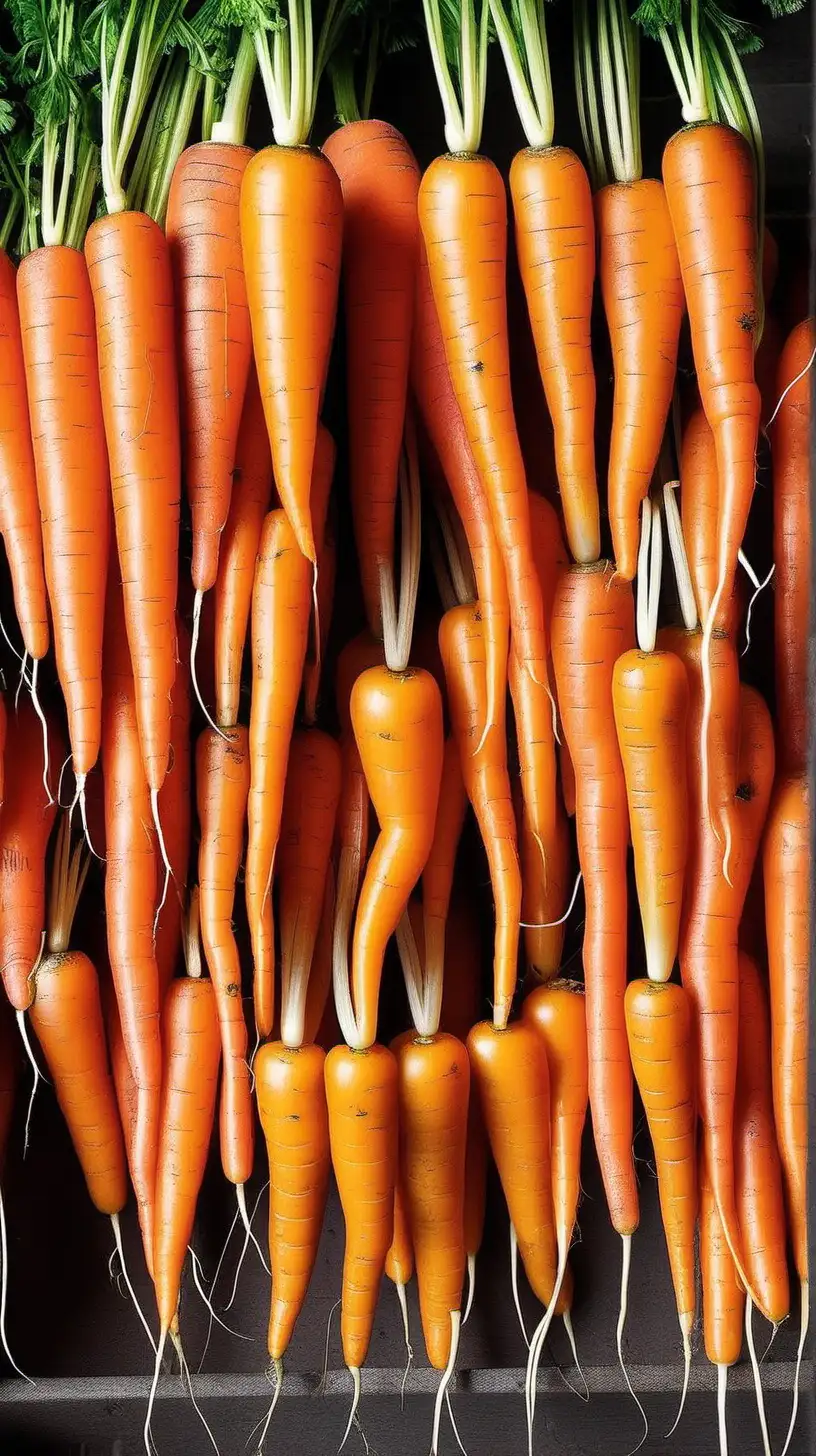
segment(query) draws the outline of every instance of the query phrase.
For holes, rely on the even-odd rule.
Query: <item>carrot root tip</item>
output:
[[[6,1312],[8,1281],[8,1243],[4,1201],[0,1189],[0,1342],[8,1360],[15,1371],[29,1384],[34,1386],[35,1382],[21,1369],[12,1356],[7,1339],[6,1328]]]
[[[467,1295],[465,1309],[462,1321],[462,1326],[466,1325],[471,1312],[475,1296],[476,1274],[476,1254],[471,1252],[467,1256]]]
[[[772,1456],[766,1416],[760,1369],[757,1357],[753,1333],[753,1318],[754,1302],[748,1295],[745,1302],[745,1327],[746,1339],[752,1371],[756,1396],[758,1418],[762,1435],[764,1456]]]
[[[141,1324],[146,1333],[152,1349],[156,1351],[156,1342],[131,1282],[125,1258],[119,1214],[115,1213],[110,1216],[114,1235],[115,1248],[111,1258],[118,1257],[122,1278]]]
[[[568,1248],[564,1245],[560,1250],[557,1274],[553,1291],[549,1304],[531,1339],[525,1378],[525,1395],[527,1414],[528,1456],[533,1456],[533,1434],[535,1410],[537,1376],[541,1355],[552,1321],[561,1291],[567,1267]]]
[[[619,1311],[616,1332],[616,1344],[619,1364],[628,1390],[640,1414],[644,1427],[644,1431],[638,1444],[633,1450],[631,1456],[641,1447],[647,1438],[649,1429],[648,1422],[644,1409],[632,1385],[623,1355],[623,1339],[628,1309],[628,1297],[631,1262],[632,1234],[621,1235],[622,1243],[622,1257]]]
[[[20,1034],[26,1054],[34,1073],[34,1078],[28,1105],[25,1124],[23,1158],[27,1155],[29,1144],[30,1128],[33,1112],[34,1102],[39,1081],[46,1081],[39,1068],[30,1043],[24,1012],[17,1009],[16,1018]]]
[[[271,1277],[271,1269],[265,1257],[261,1246],[252,1228],[252,1218],[248,1217],[244,1184],[236,1184],[236,1196],[239,1212],[246,1234],[252,1242],[258,1254],[266,1273]],[[257,1206],[257,1200],[253,1212],[253,1219]]]
[[[719,1448],[720,1456],[728,1456],[728,1448],[726,1414],[726,1403],[728,1366],[722,1363],[717,1364],[717,1407]]]
[[[567,1381],[568,1388],[581,1400],[585,1403],[589,1403],[590,1395],[589,1388],[579,1360],[574,1330],[569,1309],[563,1312],[562,1318],[564,1329],[568,1339],[574,1365],[579,1375],[584,1388],[583,1394]]]
[[[519,922],[521,928],[540,929],[555,928],[567,921],[575,905],[582,878],[582,872],[579,868],[576,878],[571,898],[567,908],[561,917],[551,922]]]
[[[49,778],[50,759],[47,724],[39,698],[37,688],[39,661],[33,658],[30,685],[30,692],[32,704],[41,724],[43,736],[43,767],[42,782],[46,793],[48,806],[54,805],[54,798],[50,791]]]
[[[458,1353],[461,1323],[461,1311],[450,1311],[451,1325],[451,1341],[448,1362],[440,1380],[435,1401],[431,1447],[431,1456],[437,1456],[441,1418],[443,1403],[448,1392],[454,1373]]]
[[[228,742],[228,737],[213,719],[204,702],[200,689],[197,674],[197,651],[200,633],[200,623],[203,600],[203,592],[197,589],[195,593],[192,618],[192,628],[190,654],[190,675],[196,699],[206,720],[212,729]]]
[[[406,1365],[401,1387],[400,1398],[401,1410],[404,1410],[404,1400],[406,1383],[414,1357],[410,1336],[409,1321],[405,1284],[396,1280],[395,1287],[402,1317],[404,1341],[406,1349]]]
[[[807,1280],[801,1280],[801,1290],[800,1331],[795,1370],[793,1400],[790,1421],[782,1456],[786,1456],[791,1443],[796,1423],[798,1412],[800,1378],[803,1355],[809,1324],[809,1284]]]
[[[338,1456],[345,1446],[355,1420],[360,1401],[361,1391],[361,1377],[359,1367],[348,1366],[353,1382],[353,1393],[351,1409],[343,1437],[338,1450]]]
[[[688,1391],[691,1365],[691,1332],[693,1324],[693,1315],[680,1315],[680,1324],[682,1336],[684,1363],[684,1375],[679,1408],[676,1418],[671,1428],[666,1434],[666,1439],[670,1438],[679,1425],[683,1412]]]
[[[153,1409],[157,1392],[168,1331],[162,1328],[160,1335],[155,1358],[154,1368],[143,1431],[143,1440],[146,1456],[154,1456],[155,1450],[155,1444],[152,1437],[151,1425]]]
[[[161,856],[165,872],[162,893],[154,919],[153,936],[155,940],[159,917],[166,901],[170,878],[173,873],[167,851],[159,815],[158,794],[158,789],[151,787],[150,796],[152,814]]]
[[[511,1222],[510,1229],[510,1267],[512,1296],[525,1346],[529,1351],[530,1341],[527,1335],[524,1319],[520,1304],[518,1278],[518,1246],[516,1232]]]
[[[214,1320],[228,1333],[237,1338],[250,1342],[254,1342],[254,1338],[236,1330],[221,1319],[216,1312],[204,1287],[201,1262],[192,1246],[188,1245],[188,1250],[190,1254],[194,1285],[200,1297]]]
[[[191,1374],[181,1345],[180,1338],[177,1337],[177,1351],[181,1368],[182,1378],[186,1382],[192,1405],[208,1437],[210,1443],[217,1456],[220,1456],[219,1449],[211,1429],[196,1399],[193,1387]]]
[[[262,1427],[261,1432],[255,1452],[255,1456],[262,1456],[264,1443],[281,1393],[283,1381],[283,1361],[277,1358],[272,1365],[275,1386],[269,1409],[253,1429],[248,1440],[247,1446],[253,1439],[257,1430]]]

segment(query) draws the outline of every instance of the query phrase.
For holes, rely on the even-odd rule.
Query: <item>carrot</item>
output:
[[[37,248],[22,260],[16,281],[42,531],[45,572],[52,615],[57,671],[65,700],[78,799],[84,803],[85,778],[97,761],[101,742],[102,698],[102,655],[109,540],[109,473],[99,385],[94,306],[85,256],[73,247],[54,245]]]
[[[221,1039],[223,1070],[220,1111],[220,1146],[223,1171],[228,1180],[240,1188],[252,1173],[254,1148],[254,1121],[248,1060],[248,1034],[243,1009],[241,963],[232,923],[236,882],[243,854],[244,825],[250,778],[248,731],[241,726],[219,732],[207,726],[196,743],[196,797],[201,836],[198,858],[199,897],[202,941],[216,1001]]]
[[[332,615],[336,569],[336,545],[331,517],[331,493],[336,461],[336,447],[332,435],[323,423],[319,421],[316,445],[312,489],[312,515],[315,544],[317,577],[313,595],[314,614],[311,645],[304,668],[303,690],[304,694],[304,717],[308,726],[315,726],[322,668]]]
[[[798,1406],[798,1378],[809,1319],[809,1267],[807,1225],[808,1108],[807,1083],[809,1020],[808,996],[810,941],[809,885],[811,829],[810,794],[806,777],[781,778],[776,787],[764,844],[765,903],[769,962],[774,1113],[795,1267],[801,1290],[800,1331],[793,1407],[785,1448],[789,1447],[795,1426]]]
[[[647,975],[656,982],[669,980],[677,957],[688,838],[688,798],[686,784],[686,736],[689,688],[684,662],[671,652],[631,650],[619,656],[614,668],[612,692],[616,730],[626,784],[634,856],[636,884],[645,940]]]
[[[816,321],[810,317],[791,333],[782,352],[777,379],[777,396],[784,396],[772,428],[775,588],[775,660],[780,768],[786,773],[798,776],[806,771],[808,747],[808,624],[811,593],[810,547],[811,537],[810,494],[810,373],[805,371],[816,347]]]
[[[177,623],[180,660],[171,696],[171,753],[170,766],[158,797],[159,816],[167,857],[173,873],[173,883],[168,885],[157,913],[155,933],[155,951],[162,995],[177,970],[182,943],[183,908],[186,902],[191,840],[192,798],[191,771],[191,709],[190,636],[180,616]]]
[[[767,994],[753,958],[739,952],[739,1044],[734,1124],[735,1177],[738,1213],[747,1274],[752,1288],[758,1290],[761,1306],[776,1326],[789,1315],[790,1304],[789,1283],[786,1253],[786,1231],[781,1169],[774,1122],[772,1083],[771,1036]]]
[[[111,572],[108,590],[103,671],[103,724],[102,753],[105,802],[106,855],[105,896],[108,953],[128,1060],[136,1086],[137,1109],[131,1149],[131,1171],[148,1268],[152,1271],[155,1176],[160,1123],[162,1060],[160,1026],[161,996],[154,933],[157,892],[156,846],[152,827],[150,794],[139,746],[135,687],[125,631],[122,593]]]
[[[5,793],[0,824],[0,972],[8,999],[19,1014],[29,1008],[33,994],[32,973],[41,954],[45,927],[45,866],[47,847],[57,810],[56,802],[48,799],[43,781],[42,738],[33,707],[24,700],[8,721],[5,756],[7,766]],[[59,762],[60,736],[53,722],[48,723],[49,757]]]
[[[701,622],[707,621],[717,588],[717,541],[719,485],[714,436],[702,407],[697,407],[688,419],[683,434],[680,461],[680,503],[683,534]],[[726,606],[723,602],[715,626],[722,631]],[[712,750],[712,762],[716,762],[716,754]]]
[[[482,1002],[481,985],[481,946],[474,915],[463,898],[454,896],[449,913],[450,934],[446,946],[445,969],[440,1025],[465,1043],[471,1029],[480,1018]],[[464,1318],[467,1319],[475,1293],[475,1266],[483,1235],[486,1203],[487,1149],[485,1130],[478,1097],[472,1086],[468,1106],[468,1124],[465,1166],[464,1203],[464,1234],[468,1273],[468,1297]]]
[[[700,1209],[699,1220],[703,1310],[703,1328],[706,1356],[717,1368],[718,1384],[718,1416],[720,1452],[727,1456],[727,1437],[725,1407],[728,1368],[739,1360],[742,1346],[743,1314],[745,1298],[724,1233],[708,1171],[704,1144],[700,1151],[699,1187]]]
[[[454,877],[456,858],[465,818],[467,797],[460,764],[459,749],[455,736],[451,735],[445,740],[439,798],[434,835],[429,854],[422,875],[422,904],[425,964],[430,974],[443,980],[442,973],[446,958],[446,926]]]
[[[115,1094],[109,1068],[97,971],[87,955],[70,947],[73,919],[87,873],[88,859],[83,860],[81,845],[71,853],[69,821],[63,817],[55,859],[46,951],[36,970],[30,1014],[93,1204],[101,1212],[113,1218],[121,1212],[127,1200],[127,1166]]]
[[[345,643],[338,655],[336,669],[336,702],[344,743],[347,739],[354,740],[350,712],[350,703],[353,686],[359,676],[369,668],[381,666],[385,661],[383,645],[365,630]]]
[[[586,994],[590,1100],[596,1144],[612,1225],[627,1240],[638,1225],[638,1198],[632,1153],[632,1073],[627,1049],[623,999],[626,979],[627,910],[626,869],[628,822],[625,779],[614,728],[613,677],[615,661],[634,644],[632,589],[606,562],[589,568],[575,567],[561,578],[554,603],[552,631],[553,662],[565,737],[575,766],[578,851],[587,900],[583,953]]]
[[[326,1056],[325,1077],[331,1157],[343,1213],[346,1232],[342,1287],[341,1334],[343,1357],[354,1378],[356,1400],[359,1396],[359,1373],[368,1350],[380,1281],[393,1235],[397,1148],[398,1076],[396,1060],[391,1050],[376,1044],[359,1051],[338,1045]]]
[[[489,866],[496,911],[494,950],[494,1023],[499,1030],[507,1025],[516,985],[521,897],[521,877],[518,858],[516,829],[507,766],[503,715],[499,704],[495,723],[487,724],[484,638],[478,605],[461,605],[448,610],[440,623],[439,640],[445,669],[453,732],[458,745],[462,776],[478,822]]]
[[[399,1167],[396,1176],[394,1202],[394,1222],[392,1239],[385,1261],[384,1272],[395,1286],[403,1319],[403,1326],[408,1354],[412,1359],[412,1351],[409,1339],[408,1314],[405,1290],[414,1273],[414,1254],[403,1180]]]
[[[258,1105],[268,1153],[270,1181],[269,1216],[269,1248],[273,1287],[268,1333],[268,1354],[279,1371],[307,1291],[317,1253],[328,1186],[329,1170],[329,1134],[326,1085],[324,1081],[325,1053],[315,1044],[292,1048],[279,1041],[261,1047],[255,1062]]]
[[[341,785],[341,752],[335,739],[315,728],[294,732],[290,746],[277,863],[282,984],[281,999],[281,1041],[287,1047],[298,1048],[303,1042],[308,982],[319,930]]]
[[[255,971],[254,993],[256,1023],[260,1036],[270,1035],[274,1012],[274,949],[272,927],[271,881],[283,805],[287,756],[300,689],[308,635],[311,577],[308,562],[299,550],[292,528],[283,510],[269,513],[262,530],[253,593],[252,637],[253,687],[249,729],[250,771],[246,895]]]
[[[332,983],[332,962],[335,895],[334,871],[330,860],[325,881],[323,902],[307,989],[304,1023],[304,1044],[319,1043],[326,1051],[339,1040],[339,1033],[327,1042],[327,1033],[332,1025],[337,1026],[333,1001],[329,995]]]
[[[504,564],[488,504],[448,370],[442,333],[432,290],[425,247],[421,240],[411,362],[411,386],[431,449],[450,492],[466,536],[484,622],[487,687],[487,718],[492,724],[506,691],[509,617],[509,603]]]
[[[684,988],[675,984],[640,980],[629,983],[625,995],[626,1028],[631,1058],[653,1144],[662,1217],[683,1342],[686,1368],[683,1396],[684,1400],[691,1354],[690,1336],[694,1321],[696,1303],[694,1246],[697,1212],[696,1127],[692,1002]]]
[[[738,768],[740,696],[739,665],[733,630],[714,632],[710,644],[711,714],[709,722],[709,753],[712,772],[709,779],[709,803],[715,807],[720,823],[727,823],[729,835],[733,841],[734,795],[738,785]],[[678,655],[686,666],[690,691],[688,722],[688,763],[689,823],[692,834],[702,814],[702,771],[701,752],[692,742],[693,732],[700,736],[703,704],[703,667],[704,635],[698,630],[663,628],[658,635],[658,646]]]
[[[345,308],[349,425],[349,460],[352,515],[367,619],[374,636],[381,636],[380,565],[393,559],[397,474],[405,414],[419,237],[417,206],[420,171],[406,139],[390,124],[372,119],[350,122],[331,134],[321,149],[339,177],[343,207],[343,287]]]
[[[451,49],[443,40],[440,0],[425,0],[430,43],[445,110],[447,155],[436,159],[424,173],[419,194],[419,213],[431,284],[453,390],[460,409],[505,568],[515,646],[524,671],[545,684],[547,649],[542,597],[533,561],[526,476],[514,418],[511,392],[505,280],[507,235],[506,197],[503,179],[492,161],[478,155],[484,102],[482,78],[486,61],[487,24],[478,31],[473,6],[456,4],[447,19],[457,57],[467,59],[461,66],[451,63]],[[462,98],[457,95],[454,76],[461,82]]]
[[[230,508],[220,545],[218,574],[215,590],[215,695],[217,724],[224,728],[236,726],[239,714],[242,664],[250,611],[256,559],[264,520],[272,492],[272,462],[254,363],[250,368],[235,452],[235,466]]]
[[[0,434],[0,473],[5,484],[0,496],[0,528],[10,569],[15,608],[25,650],[35,662],[41,660],[49,649],[49,630],[46,587],[43,562],[42,533],[29,415],[15,270],[6,252],[0,249],[0,412],[5,425]]]

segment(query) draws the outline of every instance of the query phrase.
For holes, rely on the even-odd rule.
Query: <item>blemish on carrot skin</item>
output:
[[[737,786],[735,793],[735,798],[742,802],[749,803],[755,796],[754,786],[749,782],[744,782]]]
[[[226,994],[231,997],[234,997],[240,995],[241,986],[237,983],[229,983],[226,988]]]
[[[359,1118],[364,1118],[369,1116],[368,1110],[359,1107],[355,1115]]]
[[[473,372],[479,373],[483,372],[484,368],[484,364],[482,360],[476,360],[470,367]]]
[[[756,326],[756,315],[747,313],[740,316],[738,322],[741,329],[747,333],[754,333]]]

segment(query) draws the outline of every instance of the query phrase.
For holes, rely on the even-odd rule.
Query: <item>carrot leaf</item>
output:
[[[205,0],[190,23],[206,57],[202,129],[203,138],[240,145],[244,143],[248,121],[250,95],[257,66],[254,39],[245,17],[251,14],[250,6],[237,4],[235,0]]]
[[[418,9],[410,0],[343,0],[336,12],[325,44],[326,64],[331,80],[337,121],[342,124],[370,117],[374,84],[381,59],[416,44],[421,34],[421,23],[417,21]],[[358,74],[361,70],[362,90],[358,93]]]
[[[179,48],[164,60],[130,179],[129,196],[131,206],[146,213],[164,227],[171,180],[176,163],[187,142],[202,78],[201,70],[189,64],[189,56]]]
[[[436,77],[444,111],[446,143],[452,153],[477,153],[481,141],[486,89],[486,72],[490,11],[488,0],[423,0],[426,27]]]
[[[327,0],[323,22],[316,44],[312,0],[224,0],[231,14],[252,32],[258,63],[272,120],[274,139],[278,145],[297,146],[307,144],[313,124],[318,84],[327,60],[327,48],[344,0]]]

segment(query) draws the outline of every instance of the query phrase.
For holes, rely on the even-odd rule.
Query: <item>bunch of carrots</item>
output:
[[[20,683],[2,701],[0,971],[10,1010],[1,1025],[2,1141],[24,1051],[52,1082],[96,1209],[105,1215],[154,1360],[145,1449],[168,1341],[190,1386],[179,1305],[186,1264],[205,1299],[192,1233],[217,1116],[220,1159],[245,1237],[271,1271],[268,1347],[272,1400],[252,1440],[263,1451],[315,1262],[332,1175],[345,1222],[339,1335],[354,1394],[343,1441],[354,1426],[383,1274],[394,1284],[410,1354],[406,1286],[416,1272],[425,1352],[439,1374],[431,1439],[435,1454],[476,1283],[489,1153],[508,1209],[515,1304],[519,1258],[542,1313],[528,1344],[524,1400],[531,1456],[540,1356],[556,1315],[573,1343],[571,1247],[578,1231],[583,1130],[589,1112],[608,1210],[622,1249],[620,1313],[613,1341],[627,1382],[624,1329],[641,1202],[634,1157],[637,1092],[648,1122],[688,1385],[700,1265],[704,1345],[717,1372],[719,1449],[727,1451],[726,1376],[748,1343],[765,1452],[771,1452],[753,1327],[756,1311],[775,1328],[791,1313],[791,1272],[799,1289],[800,1341],[786,1452],[794,1436],[809,1305],[806,1184],[810,846],[808,677],[811,393],[816,323],[799,311],[785,335],[774,308],[776,245],[766,226],[762,136],[740,56],[757,38],[707,0],[575,0],[573,58],[584,158],[558,141],[543,0],[423,0],[423,5],[300,0],[7,0],[17,44],[0,97],[0,519],[14,612],[1,625]],[[370,112],[377,68],[404,41],[429,47],[442,105],[445,151],[422,172],[405,136]],[[744,547],[758,470],[772,482],[775,710],[739,674],[759,580]],[[658,179],[642,175],[639,50],[661,47],[681,105]],[[506,180],[480,148],[488,66],[505,66],[524,139]],[[469,839],[482,846],[493,900],[490,989],[481,986],[482,927],[461,875]],[[132,1190],[156,1309],[141,1309],[128,1279],[120,1219]],[[392,954],[406,986],[404,1027],[386,1045],[380,986]],[[106,939],[92,960],[81,947],[85,882],[104,893]],[[253,1232],[246,1188],[259,1161],[268,1169],[268,1241]],[[325,88],[339,123],[318,148],[314,119]],[[523,342],[508,323],[508,272],[521,284]],[[0,1335],[5,1346],[6,1235],[0,1199]],[[608,440],[595,422],[610,360],[613,385]],[[534,470],[518,380],[537,402]],[[247,146],[250,99],[267,145]],[[582,920],[576,953],[564,954],[568,923]]]

